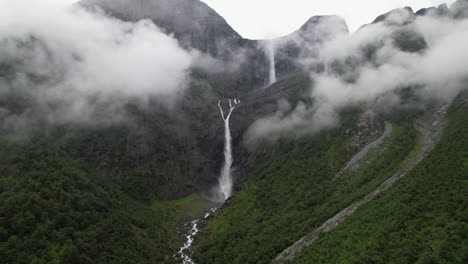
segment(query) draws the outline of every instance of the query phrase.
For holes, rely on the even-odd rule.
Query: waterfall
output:
[[[268,48],[269,66],[269,85],[274,84],[272,83],[276,82],[276,78],[275,59],[275,50],[274,43],[273,39],[272,39],[268,41]]]
[[[231,167],[233,162],[232,153],[232,141],[229,124],[229,120],[231,115],[237,104],[239,104],[241,100],[234,99],[233,103],[229,98],[229,112],[225,118],[224,112],[221,106],[221,101],[218,101],[218,107],[220,111],[222,119],[223,119],[225,127],[224,157],[225,158],[224,162],[219,179],[219,188],[218,192],[223,201],[229,198],[232,194],[233,182],[231,175]]]
[[[181,260],[183,264],[195,264],[194,260],[191,258],[192,250],[191,248],[194,242],[195,236],[201,231],[198,225],[200,219],[196,219],[189,222],[184,225],[184,229],[187,229],[187,233],[185,235],[185,239],[186,239],[183,245],[176,254],[172,256],[177,260]],[[216,208],[211,208],[209,212],[206,212],[203,218],[204,219],[206,219],[215,212],[216,212],[218,208],[214,207]]]
[[[195,264],[195,263],[191,258],[189,254],[191,254],[186,252],[186,251],[190,250],[191,247],[194,241],[194,237],[197,235],[200,230],[198,227],[198,219],[190,222],[190,229],[188,233],[185,237],[186,237],[186,241],[182,247],[180,249],[177,254],[179,255],[181,259],[183,264]],[[178,255],[174,255],[175,258]]]
[[[218,106],[222,118],[224,122],[225,131],[224,154],[225,159],[220,173],[219,184],[215,190],[215,197],[213,197],[213,201],[219,204],[225,201],[231,196],[233,187],[233,182],[231,174],[231,167],[233,162],[232,151],[232,141],[229,124],[230,117],[236,106],[241,102],[238,98],[233,100],[229,99],[229,111],[226,117],[221,105],[221,101],[218,101]],[[176,259],[181,260],[183,264],[196,264],[191,257],[191,248],[195,237],[200,230],[198,225],[199,219],[195,219],[184,226],[187,232],[185,235],[185,243],[173,257]],[[213,213],[218,209],[215,207],[205,214],[204,219],[208,218]]]

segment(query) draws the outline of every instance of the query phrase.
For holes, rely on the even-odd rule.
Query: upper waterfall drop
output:
[[[268,50],[269,66],[269,85],[272,85],[275,81],[276,83],[276,78],[275,59],[275,51],[274,40],[272,39],[268,41],[267,46]]]
[[[218,107],[220,111],[222,119],[223,119],[225,127],[224,157],[225,159],[221,172],[219,179],[219,186],[218,191],[220,198],[224,201],[228,199],[231,196],[233,187],[233,182],[231,174],[231,167],[233,162],[232,151],[232,141],[229,124],[230,117],[232,113],[235,108],[240,102],[240,100],[236,99],[233,100],[229,99],[229,111],[226,117],[224,114],[224,112],[221,106],[221,101],[218,101]]]

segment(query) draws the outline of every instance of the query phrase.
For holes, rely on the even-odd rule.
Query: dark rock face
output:
[[[345,35],[349,34],[349,30],[347,24],[341,17],[335,16],[314,16],[307,21],[300,29],[286,36],[273,40],[276,44],[277,48],[276,49],[275,61],[276,71],[279,76],[287,74],[296,70],[299,68],[298,63],[301,57],[313,57],[317,55],[319,45],[328,40],[333,39],[341,35]]]
[[[453,17],[457,19],[467,18],[468,16],[468,0],[457,0],[450,8],[450,12]]]
[[[212,74],[210,77],[212,81],[222,84],[224,90],[223,94],[227,97],[232,97],[249,91],[255,88],[263,88],[268,84],[269,70],[269,63],[265,48],[265,41],[244,39],[218,14],[208,6],[199,0],[84,0],[79,4],[89,8],[98,7],[113,16],[126,21],[136,21],[144,19],[150,19],[159,27],[171,34],[186,48],[193,48],[219,59],[238,63],[238,71],[227,75],[224,71],[221,75]],[[344,20],[336,16],[316,16],[307,21],[299,30],[287,36],[273,40],[277,46],[275,67],[276,65],[278,77],[298,69],[296,60],[308,46],[314,47],[318,43],[344,32],[348,33],[348,29]]]
[[[353,131],[353,135],[352,139],[353,145],[356,149],[362,149],[362,148],[378,138],[384,131],[384,122],[381,116],[377,115],[372,110],[368,110],[361,115],[357,123],[355,131]]]
[[[146,19],[152,20],[167,33],[172,34],[179,40],[181,44],[187,47],[191,47],[214,56],[223,56],[223,46],[229,47],[234,45],[238,45],[241,37],[226,21],[211,8],[207,5],[200,1],[196,0],[135,0],[131,1],[125,0],[85,0],[80,3],[86,7],[98,6],[115,17],[128,21],[136,21]]]
[[[90,9],[98,7],[112,16],[125,21],[152,20],[156,25],[167,33],[173,34],[183,47],[200,51],[226,63],[237,64],[236,70],[220,69],[216,72],[205,72],[198,76],[192,76],[192,84],[180,103],[181,107],[173,115],[182,116],[185,121],[176,122],[175,126],[182,129],[185,125],[189,131],[187,137],[193,142],[189,144],[190,150],[181,150],[195,154],[181,153],[179,156],[187,158],[180,163],[188,161],[191,171],[187,177],[194,180],[201,190],[207,190],[216,183],[223,160],[223,125],[217,107],[217,98],[240,98],[242,102],[232,116],[231,128],[237,167],[242,163],[242,154],[246,151],[242,146],[242,137],[247,128],[259,117],[273,113],[277,108],[277,100],[290,90],[297,88],[297,82],[302,82],[304,78],[289,78],[281,81],[281,77],[299,69],[297,59],[305,53],[313,53],[319,43],[343,33],[348,34],[348,29],[343,19],[335,16],[327,16],[313,17],[298,30],[287,36],[274,40],[276,48],[275,65],[279,81],[269,88],[265,88],[268,84],[270,62],[267,54],[264,40],[251,40],[243,38],[229,26],[225,20],[207,5],[197,0],[83,0],[80,4]],[[152,111],[145,119],[160,120],[162,115]],[[143,152],[144,144],[131,144],[135,146],[132,151]],[[144,137],[160,134],[156,127]],[[240,169],[234,172],[242,179],[244,171]],[[177,198],[183,196],[184,190],[176,193]],[[169,175],[167,186],[173,185]],[[141,142],[131,136],[131,142]]]
[[[241,103],[234,113],[231,118],[231,132],[233,140],[233,154],[234,160],[233,169],[234,181],[241,182],[246,179],[248,170],[247,159],[249,153],[245,145],[244,139],[244,134],[253,122],[260,118],[270,115],[278,110],[278,100],[288,98],[295,101],[294,94],[304,88],[309,86],[309,76],[300,72],[295,72],[279,80],[270,86],[264,89],[254,90],[240,97]]]
[[[423,8],[416,12],[416,15],[423,16],[427,15],[444,16],[449,14],[449,9],[447,5],[448,4],[441,4],[443,5],[439,5],[436,9],[436,7]]]
[[[391,25],[403,25],[409,23],[413,21],[415,17],[414,13],[411,7],[406,7],[404,8],[398,8],[377,17],[372,23],[378,23],[382,22]]]
[[[348,27],[344,19],[338,16],[331,15],[333,16],[315,16],[309,19],[299,30],[296,34],[300,34],[309,42],[322,42],[329,39],[334,37],[338,34],[349,33]]]
[[[423,36],[417,32],[413,30],[407,28],[403,28],[393,32],[392,37],[394,44],[401,50],[407,52],[419,52],[425,50],[427,47],[427,43]]]
[[[453,108],[461,108],[468,109],[468,88],[463,91],[453,100],[452,105]]]
[[[79,4],[91,9],[100,8],[112,16],[125,21],[137,21],[145,19],[151,20],[160,28],[168,34],[173,34],[182,46],[188,49],[195,49],[212,56],[225,62],[239,64],[236,72],[209,75],[211,81],[223,87],[225,96],[236,96],[234,90],[243,92],[258,86],[263,86],[268,75],[268,63],[261,46],[256,41],[244,39],[218,14],[208,6],[199,0],[137,0],[133,1],[125,0],[84,0]]]
[[[234,168],[235,177],[240,180],[246,177],[243,157],[247,152],[242,143],[244,133],[255,120],[275,112],[278,108],[277,103],[278,99],[285,98],[302,83],[308,81],[308,76],[288,75],[301,69],[298,62],[303,55],[313,56],[319,52],[320,44],[343,34],[349,34],[347,25],[343,19],[336,16],[317,16],[310,19],[299,29],[291,34],[274,40],[275,50],[275,65],[278,79],[276,83],[266,88],[270,67],[264,40],[251,40],[243,38],[229,26],[225,20],[207,5],[197,0],[84,0],[81,4],[88,7],[98,6],[113,16],[128,21],[135,21],[148,18],[165,31],[173,34],[186,49],[194,48],[225,62],[230,61],[242,54],[238,69],[234,71],[222,71],[215,73],[204,73],[194,80],[187,94],[180,103],[180,108],[176,114],[185,120],[176,123],[174,131],[179,128],[188,129],[188,134],[170,144],[169,148],[179,142],[183,142],[185,137],[190,139],[189,149],[174,150],[175,153],[186,153],[180,163],[188,163],[191,170],[189,177],[194,180],[200,189],[205,190],[217,183],[217,179],[223,160],[223,125],[216,105],[218,98],[241,98],[241,103],[236,109],[231,119],[231,131],[233,138],[235,163]],[[405,25],[414,20],[416,16],[411,8],[403,8],[394,10],[377,18],[373,23],[384,23],[399,27],[392,36],[395,45],[405,52],[418,52],[424,50],[427,44],[422,37],[407,29]],[[369,114],[363,116],[359,123],[353,143],[359,148],[378,137],[384,126],[380,118]],[[152,128],[143,136],[130,136],[128,141],[131,147],[129,153],[147,153],[148,142],[156,141],[161,139],[151,139],[151,135],[158,134],[158,128]],[[358,62],[351,60],[336,66],[336,72],[341,75]],[[437,8],[419,11],[417,15],[447,12],[447,7],[441,6]],[[161,113],[152,110],[147,119],[160,120]],[[184,195],[184,189],[174,195],[180,197]],[[168,162],[168,170],[173,169],[172,164]],[[172,185],[170,177],[167,177],[168,185]],[[170,115],[164,120],[170,120]],[[188,156],[186,152],[194,153]]]
[[[455,2],[450,6],[449,8],[447,4],[442,4],[437,7],[433,7],[425,8],[421,9],[415,13],[416,15],[421,16],[441,16],[450,17],[456,19],[460,19],[467,18],[468,16],[468,0],[459,0]]]

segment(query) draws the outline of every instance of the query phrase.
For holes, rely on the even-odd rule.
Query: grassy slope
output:
[[[468,263],[468,171],[466,150],[468,149],[468,110],[454,110],[448,116],[447,125],[441,140],[432,153],[395,186],[385,193],[359,210],[336,229],[320,238],[315,244],[306,249],[294,259],[294,263],[420,263]]]
[[[259,163],[241,189],[215,217],[204,230],[198,243],[195,247],[195,256],[198,263],[268,263],[281,251],[298,239],[320,225],[324,221],[355,200],[363,196],[393,174],[400,167],[416,145],[416,134],[409,119],[395,121],[395,131],[389,139],[391,142],[383,154],[370,165],[336,182],[331,180],[336,172],[341,168],[347,159],[346,155],[348,138],[345,132],[355,121],[356,113],[349,113],[344,118],[345,123],[342,128],[301,139],[297,142],[281,142],[277,156],[272,159]]]
[[[0,166],[0,240],[0,263],[155,263],[173,262],[172,255],[181,242],[175,231],[176,222],[184,217],[189,204],[197,205],[188,212],[193,215],[205,204],[196,195],[174,202],[154,202],[150,205],[133,199],[123,192],[119,186],[98,173],[85,169],[70,157],[55,144],[41,139],[36,139],[25,142],[2,144],[0,150],[0,158],[3,162]]]
[[[189,219],[194,219],[200,216],[201,212],[205,211],[205,210],[210,208],[211,202],[207,201],[202,198],[197,194],[193,194],[178,200],[164,201],[156,200],[151,203],[151,209],[156,212],[160,215],[164,215],[174,220],[176,220],[169,224],[176,225],[182,221]],[[172,230],[176,230],[173,227]]]

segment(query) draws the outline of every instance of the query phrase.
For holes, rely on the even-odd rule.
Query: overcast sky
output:
[[[374,18],[395,8],[407,6],[411,6],[416,11],[424,7],[434,6],[443,3],[453,3],[455,0],[344,0],[238,0],[202,0],[223,16],[234,29],[244,37],[256,39],[268,37],[275,37],[288,34],[299,28],[302,25],[312,16],[317,15],[327,15],[336,14],[345,18],[351,31],[354,31],[362,25],[373,21]]]

